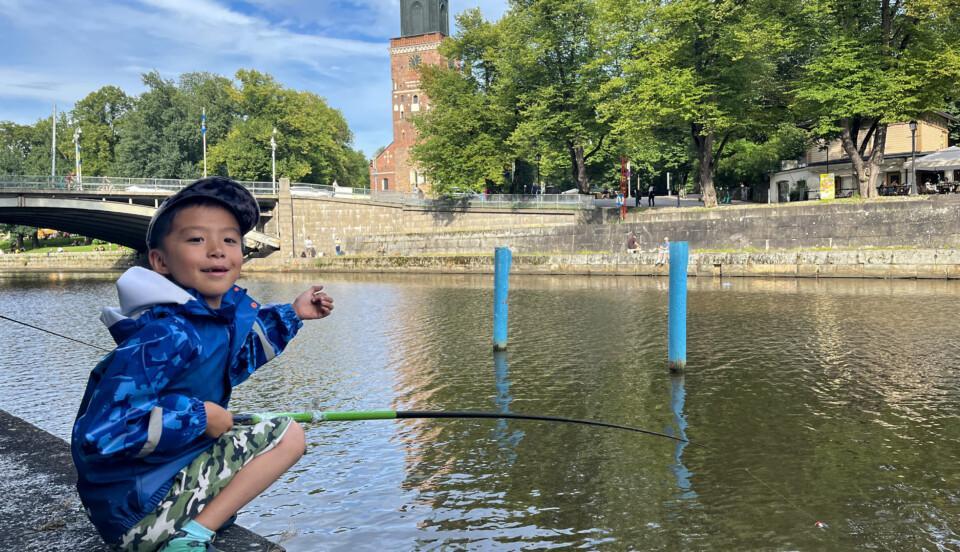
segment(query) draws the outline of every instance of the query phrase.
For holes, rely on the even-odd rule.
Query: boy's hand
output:
[[[319,285],[315,285],[298,296],[294,301],[292,305],[296,313],[301,320],[307,320],[324,318],[330,314],[334,307],[334,302],[332,298],[323,291],[323,286]]]
[[[216,403],[208,401],[204,402],[207,419],[207,426],[204,433],[209,437],[215,439],[219,438],[222,434],[231,429],[233,425],[233,417],[231,413]]]

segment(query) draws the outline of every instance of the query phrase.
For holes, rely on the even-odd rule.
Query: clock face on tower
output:
[[[409,57],[409,65],[411,68],[415,68],[419,66],[421,64],[422,60],[420,55],[419,54],[415,54]]]

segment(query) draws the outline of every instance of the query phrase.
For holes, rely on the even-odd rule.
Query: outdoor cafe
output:
[[[918,193],[925,194],[960,192],[960,147],[953,146],[917,159],[916,162],[906,161],[905,166],[906,172],[909,174],[915,171]]]

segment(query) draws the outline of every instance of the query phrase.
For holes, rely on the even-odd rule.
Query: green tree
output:
[[[429,108],[413,119],[419,137],[411,152],[429,178],[434,193],[442,194],[454,188],[467,188],[480,191],[501,180],[505,166],[511,165],[512,149],[506,144],[515,125],[514,109],[504,109],[500,96],[500,82],[497,66],[498,52],[502,47],[501,28],[483,19],[478,8],[457,15],[458,35],[442,43],[441,52],[447,59],[456,60],[452,67],[434,66],[421,66],[421,84],[430,100]]]
[[[781,160],[798,158],[803,155],[809,142],[807,133],[791,123],[784,123],[770,132],[765,132],[754,136],[733,141],[728,148],[728,156],[724,164],[719,167],[717,173],[717,180],[720,185],[727,188],[733,188],[744,184],[750,186],[762,186],[768,184],[769,174],[779,169]]]
[[[598,48],[592,32],[596,15],[596,2],[589,0],[516,0],[499,24],[503,27],[503,46],[497,68],[502,76],[504,98],[500,101],[517,106],[517,124],[508,140],[515,150],[529,160],[544,148],[568,155],[570,176],[582,193],[588,193],[590,188],[588,162],[597,154],[595,161],[601,173],[613,170],[617,156],[603,146],[611,129],[598,115],[593,94],[607,78],[606,68],[598,64]]]
[[[0,232],[9,234],[14,237],[16,250],[24,247],[24,238],[27,236],[32,236],[34,248],[38,247],[37,228],[28,226],[12,224],[0,224]]]
[[[952,0],[920,0],[908,2],[897,0],[809,0],[804,4],[814,43],[820,45],[796,87],[797,107],[814,122],[814,135],[827,138],[839,136],[845,152],[851,160],[861,197],[877,196],[888,123],[918,118],[927,112],[944,109],[960,78],[960,29],[956,2]]]
[[[954,98],[945,110],[955,118],[948,122],[949,134],[949,144],[952,146],[960,145],[960,89],[954,93]],[[960,84],[958,84],[958,88],[960,88]]]
[[[197,176],[195,165],[189,158],[189,144],[182,144],[178,136],[180,128],[187,119],[186,105],[174,82],[161,77],[157,71],[142,75],[147,90],[137,98],[132,111],[122,119],[120,126],[121,138],[116,150],[116,166],[120,175],[134,177],[180,178],[192,178]]]
[[[23,168],[25,159],[34,146],[32,139],[32,128],[7,121],[2,121],[0,125],[0,174],[23,174]]]
[[[369,161],[362,151],[347,148],[345,152],[346,160],[346,175],[343,181],[339,182],[343,185],[358,188],[369,188],[370,184]]]
[[[121,138],[116,150],[116,170],[122,176],[195,179],[203,174],[203,137],[201,131],[201,113],[206,109],[207,119],[207,139],[208,155],[212,145],[224,139],[238,118],[238,111],[232,82],[224,77],[207,73],[186,73],[176,81],[164,79],[156,71],[142,75],[148,90],[136,99],[133,109],[120,121]]]
[[[775,124],[785,116],[785,99],[780,77],[790,68],[789,60],[799,49],[795,3],[785,0],[599,0],[601,12],[601,35],[606,36],[605,52],[615,52],[622,65],[601,88],[599,109],[618,133],[631,142],[640,143],[655,129],[685,127],[691,139],[705,206],[717,205],[714,178],[717,164],[731,140],[751,134],[761,127]]]
[[[80,126],[82,133],[81,143],[82,151],[83,174],[89,176],[113,175],[115,160],[115,151],[120,139],[119,131],[121,118],[132,108],[133,100],[116,86],[104,86],[77,102],[71,112],[73,127]]]
[[[50,118],[38,120],[34,125],[21,125],[6,121],[0,122],[0,174],[49,175],[51,170],[51,146],[52,124]],[[57,175],[63,175],[73,170],[73,160],[72,127],[68,126],[66,114],[62,113],[58,116],[57,137]]]
[[[232,93],[238,107],[239,119],[223,139],[208,151],[208,160],[218,171],[239,179],[269,181],[272,175],[270,139],[273,129],[277,128],[277,173],[292,180],[329,184],[336,180],[340,183],[357,183],[357,153],[351,148],[352,134],[343,116],[339,111],[329,107],[325,101],[315,94],[285,89],[269,75],[251,70],[239,70],[235,76],[241,86]]]

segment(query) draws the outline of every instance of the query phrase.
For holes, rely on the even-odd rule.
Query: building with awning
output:
[[[881,195],[908,193],[912,181],[911,158],[916,157],[917,168],[916,179],[918,186],[928,181],[933,185],[942,182],[957,182],[960,178],[960,173],[954,173],[959,167],[921,168],[921,164],[937,155],[957,149],[948,147],[950,122],[958,120],[953,115],[943,112],[933,112],[917,119],[914,131],[908,121],[888,123],[883,158],[880,168],[880,177],[877,183]],[[849,197],[857,192],[858,185],[849,156],[845,152],[838,138],[832,141],[813,144],[801,158],[781,161],[781,170],[771,175],[766,196],[762,199],[772,203],[811,200],[819,199],[820,182],[824,175],[832,175],[835,185],[835,197]],[[873,145],[871,139],[865,150],[865,155],[870,155]],[[868,132],[865,127],[860,133]]]
[[[953,146],[925,156],[916,160],[916,171],[947,171],[960,170],[960,147]],[[905,162],[905,167],[908,171],[913,169],[913,163],[910,159]]]

